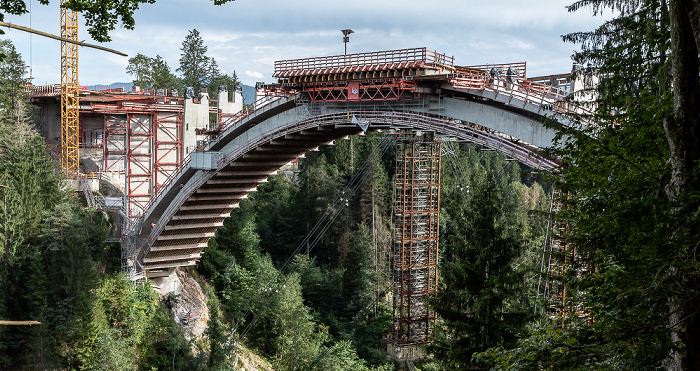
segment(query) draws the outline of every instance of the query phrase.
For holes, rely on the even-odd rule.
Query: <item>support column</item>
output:
[[[439,233],[440,159],[441,159],[440,142],[435,141],[432,133],[416,133],[402,132],[397,142],[396,159],[395,237],[393,274],[394,284],[393,345],[399,358],[414,358],[419,355],[413,348],[429,341],[433,333],[436,319],[436,314],[427,308],[427,297],[437,291],[438,242]]]

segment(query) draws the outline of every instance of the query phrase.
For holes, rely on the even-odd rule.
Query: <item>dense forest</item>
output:
[[[578,1],[569,10],[592,9],[595,15],[611,7],[616,13],[598,29],[563,36],[580,47],[573,60],[589,67],[575,73],[590,83],[583,94],[595,100],[570,117],[575,126],[560,130],[550,154],[562,159],[562,166],[550,174],[539,174],[468,143],[444,143],[440,225],[440,288],[429,304],[440,318],[426,358],[415,365],[420,369],[573,370],[699,370],[700,272],[697,255],[698,237],[700,134],[700,3],[696,0],[647,0],[639,1]],[[26,67],[11,42],[3,40],[0,67],[0,225],[3,241],[0,250],[0,319],[41,321],[36,326],[0,326],[0,366],[4,369],[147,369],[219,370],[239,368],[242,353],[260,356],[260,366],[283,370],[396,370],[402,366],[385,353],[391,330],[391,266],[394,181],[394,152],[390,150],[371,166],[369,175],[317,243],[305,243],[305,238],[383,137],[382,133],[357,136],[307,154],[296,171],[273,176],[234,211],[211,241],[199,265],[188,270],[206,293],[210,321],[204,337],[188,340],[173,316],[176,297],[159,297],[150,284],[134,284],[121,273],[119,244],[105,242],[117,221],[114,216],[88,209],[79,195],[67,191],[58,166],[50,160],[44,141],[31,126],[32,109],[23,98]],[[541,275],[547,236],[569,247],[556,257],[566,263],[551,277]],[[563,285],[568,292],[550,301],[537,287],[542,278]],[[550,208],[553,192],[560,209],[554,218],[557,228],[550,228]],[[152,66],[159,59],[144,57]]]

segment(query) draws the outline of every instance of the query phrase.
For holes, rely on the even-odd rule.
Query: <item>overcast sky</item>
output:
[[[527,62],[527,75],[531,77],[569,72],[572,64],[570,56],[577,46],[561,42],[561,34],[592,29],[604,20],[585,10],[569,14],[564,7],[573,0],[480,0],[237,0],[218,7],[210,0],[159,0],[154,4],[143,5],[135,14],[136,26],[134,30],[118,29],[111,33],[113,41],[102,45],[130,55],[125,57],[84,47],[79,48],[79,85],[109,84],[115,82],[130,82],[133,78],[125,73],[129,58],[139,53],[154,57],[159,53],[174,71],[179,65],[181,43],[192,28],[198,29],[208,49],[208,55],[215,58],[221,70],[229,74],[235,70],[244,84],[252,85],[257,81],[273,82],[273,63],[277,60],[343,54],[342,29],[349,28],[355,31],[348,44],[348,53],[423,47],[454,56],[456,64],[463,66],[490,63]],[[35,35],[31,37],[25,32],[4,28],[6,34],[1,36],[12,40],[27,63],[31,65],[35,84],[60,83],[60,42]],[[6,21],[54,34],[60,34],[59,0],[52,0],[50,6],[42,6],[35,0],[26,0],[32,3],[32,16],[6,16]],[[81,19],[80,40],[92,42]]]

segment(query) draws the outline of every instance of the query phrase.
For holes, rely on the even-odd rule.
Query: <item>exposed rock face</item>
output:
[[[176,322],[185,330],[185,338],[189,341],[199,339],[203,336],[206,329],[209,318],[209,313],[207,305],[207,299],[200,286],[192,276],[187,269],[181,267],[176,269],[176,273],[181,285],[181,292],[177,298],[173,309]]]
[[[198,349],[197,344],[208,344],[205,333],[209,319],[209,312],[207,304],[207,295],[203,292],[202,288],[190,273],[187,268],[179,267],[169,277],[156,278],[151,281],[161,298],[171,295],[174,300],[172,302],[174,321],[183,328],[186,338],[192,345],[192,351],[196,354],[206,350]],[[237,369],[246,371],[269,370],[274,370],[268,362],[240,344],[235,344],[235,357],[231,362]],[[208,348],[204,345],[204,349]]]

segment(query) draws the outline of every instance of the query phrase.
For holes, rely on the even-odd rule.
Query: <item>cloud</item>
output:
[[[251,78],[260,79],[264,78],[264,76],[262,73],[254,71],[246,70],[244,75]]]
[[[277,0],[240,0],[217,6],[207,0],[160,0],[153,4],[143,4],[135,13],[135,30],[117,29],[112,34],[113,41],[104,46],[127,53],[131,57],[139,53],[154,57],[161,54],[174,73],[178,66],[182,41],[191,29],[198,28],[208,49],[207,55],[215,58],[222,72],[246,71],[238,75],[244,83],[251,85],[258,81],[273,82],[274,61],[279,60],[344,54],[341,29],[350,28],[354,30],[347,45],[349,53],[424,47],[454,56],[458,65],[527,61],[529,76],[563,73],[571,69],[570,54],[576,46],[562,42],[560,35],[575,31],[590,30],[604,21],[605,17],[592,17],[590,11],[568,13],[564,7],[574,0],[539,0],[535,3],[518,0],[481,1],[467,0],[439,0],[428,6],[421,0],[305,0],[301,1]],[[116,58],[101,52],[80,48],[80,80],[82,85],[132,80],[124,71],[128,58]],[[60,43],[40,41],[33,37],[33,59],[36,66],[55,66],[55,68],[33,68],[36,82],[60,82]],[[52,1],[49,6],[36,6],[33,10],[34,27],[46,32],[59,33],[58,1]],[[13,31],[4,36],[11,38],[26,60],[30,52],[27,37]],[[29,26],[29,19],[24,17],[8,17],[9,22]],[[90,38],[81,17],[80,39]]]

